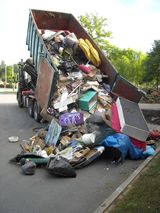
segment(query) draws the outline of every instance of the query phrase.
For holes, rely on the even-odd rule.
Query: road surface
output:
[[[36,134],[32,129],[36,127],[43,127],[47,124],[36,123],[28,114],[28,109],[18,107],[15,94],[10,94],[0,93],[0,170],[0,212],[5,213],[52,213],[50,212],[59,213],[91,213],[122,183],[144,160],[135,160],[125,159],[124,163],[120,165],[115,163],[107,164],[107,155],[104,153],[88,166],[82,169],[76,170],[77,175],[76,178],[62,178],[50,175],[46,170],[45,167],[38,167],[34,176],[28,176],[24,175],[21,170],[21,166],[9,162],[9,159],[19,154],[22,150],[20,144],[23,140],[27,140]],[[10,143],[7,138],[11,136],[18,136],[20,140],[16,143]]]

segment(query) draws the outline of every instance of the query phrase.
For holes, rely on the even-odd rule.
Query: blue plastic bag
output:
[[[152,147],[147,145],[146,148],[146,149],[143,153],[144,156],[147,157],[150,155],[154,156],[155,155],[155,151]]]
[[[126,156],[128,151],[130,151],[129,152],[131,159],[144,159],[143,150],[141,149],[136,148],[131,142],[129,137],[127,135],[119,133],[116,133],[115,135],[109,136],[105,139],[99,144],[97,145],[102,145],[106,147],[112,147],[116,148],[121,152],[122,156],[122,164],[124,161]]]

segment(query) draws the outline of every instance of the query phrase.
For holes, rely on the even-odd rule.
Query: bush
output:
[[[6,88],[13,88],[13,87],[12,83],[10,83],[6,85]],[[0,84],[0,88],[4,88],[4,85],[2,84]],[[15,86],[16,88],[16,83]]]

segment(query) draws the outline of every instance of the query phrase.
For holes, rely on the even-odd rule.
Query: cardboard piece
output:
[[[21,146],[24,151],[28,153],[31,152],[32,152],[32,147],[30,146],[26,143],[22,143],[24,142],[20,143]]]
[[[69,97],[61,101],[54,104],[54,108],[56,109],[60,109],[58,110],[61,111],[61,108],[62,108],[74,102],[73,98],[71,97]],[[67,110],[69,108],[64,108],[64,110]],[[63,111],[63,108],[62,110]]]
[[[64,135],[60,141],[61,144],[65,146],[66,144],[66,142],[71,141],[71,138],[66,135],[65,137]]]
[[[41,147],[42,151],[46,145],[45,146],[44,140],[43,140],[38,137],[37,137],[34,142],[33,144],[33,148],[35,145],[39,145]]]
[[[82,168],[86,166],[96,159],[97,157],[101,155],[104,149],[104,147],[100,146],[99,147],[95,147],[89,150],[91,151],[88,152],[84,155],[85,159],[85,160],[73,166],[73,168],[77,169]]]

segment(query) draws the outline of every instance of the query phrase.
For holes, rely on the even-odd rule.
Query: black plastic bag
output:
[[[58,157],[51,157],[47,165],[47,171],[51,174],[53,174],[57,176],[70,177],[76,177],[76,173],[75,171],[69,162],[68,159],[65,158],[61,156],[56,156]]]
[[[66,78],[68,76],[68,72],[72,72],[71,71],[73,67],[73,62],[69,61],[65,61],[59,66],[58,67],[62,72],[62,73]]]
[[[37,167],[35,163],[36,162],[31,161],[29,161],[26,163],[21,167],[24,174],[27,175],[34,175],[36,170],[36,166]]]

